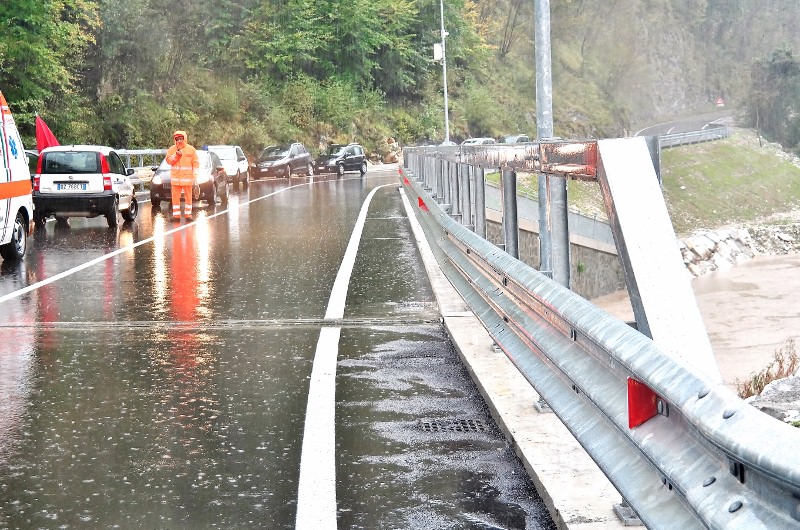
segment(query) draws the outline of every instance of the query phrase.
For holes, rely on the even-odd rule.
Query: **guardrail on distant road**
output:
[[[729,137],[729,131],[726,126],[718,125],[714,125],[702,130],[680,133],[660,135],[659,140],[660,147],[664,148],[692,144],[717,140]]]

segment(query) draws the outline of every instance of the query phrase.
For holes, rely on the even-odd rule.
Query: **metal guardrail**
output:
[[[727,127],[720,125],[715,126],[709,126],[708,128],[698,131],[687,132],[683,133],[669,134],[659,136],[660,147],[664,148],[705,142],[723,139],[729,137],[729,131]]]
[[[475,168],[503,161],[506,167],[537,164],[547,171],[564,170],[564,164],[543,165],[553,147],[543,143],[526,147],[527,161],[498,151],[472,157],[477,164],[464,166],[467,157],[462,153],[407,148],[404,154],[406,167],[401,180],[442,269],[499,346],[554,411],[649,528],[710,528],[741,529],[800,528],[800,431],[774,419],[746,404],[727,388],[662,351],[651,339],[480,237],[478,182],[482,184],[483,173]],[[583,175],[591,174],[597,150],[584,143],[566,147],[566,151],[581,151],[583,160],[568,162]],[[461,161],[457,169],[429,173],[444,158]],[[452,217],[453,205],[461,203],[460,211]]]
[[[131,179],[132,184],[140,190],[138,191],[144,191],[145,184],[150,179],[142,178],[140,173],[160,164],[167,151],[166,149],[147,149],[131,150],[121,149],[116,151],[125,162],[126,167],[135,169],[136,173]],[[132,161],[136,162],[134,165]]]

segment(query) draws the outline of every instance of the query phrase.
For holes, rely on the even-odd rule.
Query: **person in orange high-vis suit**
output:
[[[188,143],[186,132],[178,129],[173,135],[175,144],[167,149],[166,162],[171,166],[170,176],[171,180],[172,214],[173,221],[180,221],[180,201],[182,192],[185,200],[184,214],[187,221],[192,220],[192,189],[199,170],[199,161],[195,148]]]

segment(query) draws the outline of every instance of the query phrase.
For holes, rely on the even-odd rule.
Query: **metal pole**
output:
[[[539,204],[540,258],[542,271],[551,271],[553,279],[568,288],[570,283],[569,241],[566,179],[562,177],[538,175]],[[550,0],[535,0],[536,99],[537,115],[537,132],[539,141],[553,137],[551,48],[550,43]]]
[[[445,31],[444,22],[444,15],[443,0],[440,0],[441,35],[442,58],[443,74],[444,111],[445,137],[445,143],[449,144],[450,139],[449,132],[449,121],[448,96],[447,79],[446,56],[445,38],[449,34]]]
[[[501,174],[503,197],[503,227],[505,238],[505,251],[514,258],[519,258],[519,238],[518,221],[517,198],[517,174],[512,170],[503,170]]]

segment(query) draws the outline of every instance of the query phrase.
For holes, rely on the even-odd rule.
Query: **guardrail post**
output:
[[[463,170],[464,164],[460,163],[455,163],[453,166],[450,178],[452,199],[451,217],[456,218],[460,218],[460,222],[463,226],[463,213],[461,207],[461,198],[463,191],[461,187],[460,175]]]
[[[449,209],[451,193],[450,183],[451,167],[453,164],[449,161],[445,160],[443,163],[442,177],[441,184],[442,185],[441,192],[441,198],[440,203],[449,214]]]
[[[517,176],[515,171],[511,170],[502,170],[501,177],[502,182],[503,220],[503,225],[505,244],[505,251],[514,258],[519,258],[519,238],[518,221],[517,198]]]
[[[444,192],[443,190],[444,174],[446,170],[446,160],[442,159],[437,161],[436,166],[435,183],[433,187],[433,196],[440,205],[444,200]]]
[[[477,235],[486,240],[486,217],[485,184],[485,169],[476,166],[473,173],[474,207],[475,223],[474,230]]]
[[[474,225],[471,195],[470,184],[471,182],[470,175],[473,168],[465,164],[462,168],[460,179],[461,183],[461,202],[462,224],[472,230],[474,230]]]

